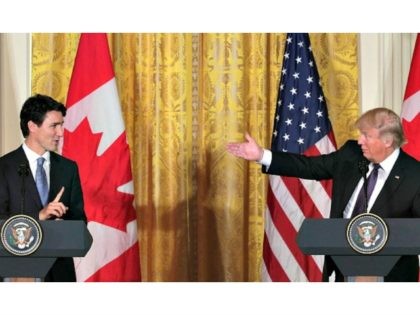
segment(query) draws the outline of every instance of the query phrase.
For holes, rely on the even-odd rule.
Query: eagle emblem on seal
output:
[[[380,237],[380,236],[377,232],[377,226],[370,225],[367,225],[363,226],[357,226],[358,233],[363,244],[363,246],[367,247],[374,246]]]
[[[16,227],[12,227],[12,234],[15,246],[16,246],[20,249],[28,248],[34,239],[34,237],[32,234],[32,228],[30,227],[20,225]]]

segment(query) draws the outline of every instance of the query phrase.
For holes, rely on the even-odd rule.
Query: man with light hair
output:
[[[356,126],[360,133],[358,140],[349,140],[338,150],[329,154],[312,157],[284,152],[272,152],[259,146],[249,134],[245,135],[246,141],[239,143],[227,143],[227,150],[232,154],[250,161],[256,161],[263,165],[262,169],[264,173],[318,180],[332,179],[333,183],[330,218],[353,218],[360,209],[384,218],[409,218],[420,217],[420,163],[400,149],[405,139],[399,115],[387,108],[375,108],[364,113],[356,122]],[[401,257],[383,281],[418,281],[419,273],[419,261],[417,255]],[[363,187],[364,179],[359,166],[364,163],[367,167],[367,177],[375,173],[376,181],[369,198],[360,198],[364,191]],[[329,276],[335,271],[336,281],[345,281],[343,276],[330,257],[326,256],[323,274],[323,280],[328,281]],[[368,204],[360,204],[359,199],[368,199]]]

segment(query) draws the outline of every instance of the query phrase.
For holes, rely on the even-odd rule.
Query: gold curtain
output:
[[[267,177],[261,174],[259,165],[239,160],[225,153],[226,142],[242,140],[246,129],[265,147],[270,145],[272,127],[285,39],[285,34],[112,34],[108,35],[131,153],[137,209],[142,275],[144,281],[258,281],[260,276]],[[357,34],[311,34],[311,40],[338,145],[355,136],[352,126],[359,112],[358,97]],[[68,86],[80,34],[32,34],[32,93],[45,93],[65,103]]]

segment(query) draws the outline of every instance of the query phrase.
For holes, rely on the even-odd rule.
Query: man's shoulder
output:
[[[362,152],[361,149],[356,140],[347,140],[338,150],[346,154],[350,154],[361,155]]]
[[[411,166],[409,167],[414,167],[420,169],[420,165],[419,161],[407,153],[401,148],[400,149],[399,161],[400,159],[406,167]]]
[[[50,152],[50,159],[60,163],[60,164],[67,165],[77,165],[75,161],[61,155],[55,152],[51,151]]]
[[[21,146],[16,149],[9,152],[0,157],[0,162],[3,163],[7,163],[11,162],[15,163],[19,163],[21,162],[19,158],[25,158],[24,152]]]
[[[348,140],[343,144],[342,148],[346,147],[349,148],[353,148],[360,147],[357,142],[356,140]]]

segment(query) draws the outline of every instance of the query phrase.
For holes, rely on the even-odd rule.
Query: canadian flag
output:
[[[404,98],[404,101],[402,105],[402,113],[401,115],[404,132],[408,142],[403,146],[403,150],[418,160],[420,160],[420,37],[418,34],[412,58],[411,65]]]
[[[64,134],[61,154],[77,162],[79,169],[84,197],[85,212],[88,220],[88,228],[93,238],[92,247],[84,258],[75,258],[77,281],[140,281],[140,265],[133,183],[130,160],[130,153],[126,138],[125,126],[122,117],[117,88],[106,34],[81,34],[67,98],[67,113],[64,125]]]

